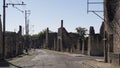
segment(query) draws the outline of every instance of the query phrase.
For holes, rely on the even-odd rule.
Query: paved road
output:
[[[58,53],[53,51],[45,50],[37,50],[32,53],[30,54],[32,55],[27,56],[17,59],[16,59],[12,61],[10,61],[12,65],[11,64],[11,68],[91,68],[86,66],[84,64],[80,64],[80,61],[84,60],[88,60],[90,58],[86,56],[79,57],[81,56],[77,57],[73,56],[71,56],[63,54]]]

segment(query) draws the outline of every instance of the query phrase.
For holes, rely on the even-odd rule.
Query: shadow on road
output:
[[[4,67],[8,67],[13,66],[17,68],[22,68],[22,67],[15,65],[5,60],[1,60],[0,63],[0,68]]]

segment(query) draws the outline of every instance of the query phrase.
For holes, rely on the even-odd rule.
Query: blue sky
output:
[[[21,3],[19,2],[23,1],[28,5],[24,6],[15,6],[18,7],[20,9],[24,10],[26,9],[31,10],[31,14],[29,18],[30,20],[30,34],[32,34],[40,32],[42,30],[47,28],[48,26],[50,30],[57,32],[57,31],[60,26],[60,21],[63,20],[64,20],[64,26],[68,32],[75,32],[75,28],[80,26],[89,29],[90,26],[94,26],[95,29],[98,34],[99,30],[99,29],[101,25],[102,21],[101,19],[94,14],[92,13],[87,13],[87,0],[6,0],[9,4],[10,2],[15,3]],[[8,6],[6,14],[7,14],[6,17],[7,18],[6,21],[6,30],[9,31],[16,31],[18,30],[18,26],[21,25],[24,27],[24,13],[22,13],[16,9],[11,6]],[[101,5],[92,5],[90,9],[96,9],[98,10],[102,8],[98,6],[103,6]],[[0,0],[0,13],[2,16],[2,0]],[[100,0],[90,0],[93,1],[102,1]],[[103,14],[101,13],[97,13],[101,15]]]

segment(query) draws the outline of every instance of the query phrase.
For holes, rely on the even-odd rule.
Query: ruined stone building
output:
[[[51,32],[50,33],[49,28],[47,28],[46,35],[45,43],[44,48],[49,49],[55,50],[56,48],[57,33],[55,32]]]
[[[17,56],[23,53],[24,45],[24,39],[22,35],[22,28],[23,27],[19,26],[19,30],[18,33],[14,32],[10,32],[6,31],[5,34],[5,58],[9,58]],[[2,29],[1,17],[0,18],[0,59],[3,58],[3,41],[2,38],[3,40]]]
[[[45,42],[43,41],[46,41],[42,38],[37,37],[35,38],[31,38],[30,41],[30,47],[33,48],[37,49],[42,48],[43,48]]]
[[[7,58],[14,57],[23,53],[24,47],[24,40],[23,42],[24,38],[22,36],[22,28],[20,25],[18,33],[14,32],[5,32],[5,57]]]
[[[63,26],[63,20],[61,20],[61,26],[62,27],[58,28],[57,41],[57,50],[60,51],[74,52],[77,52],[75,51],[80,50],[80,46],[79,35],[76,33],[68,33],[67,31]]]
[[[14,32],[5,32],[5,57],[7,58],[15,56],[17,51],[15,50],[17,50],[16,47],[16,42],[15,44],[16,38],[16,33]]]
[[[120,58],[120,0],[104,0],[104,11],[105,9],[104,14],[105,18],[104,25],[104,37],[105,41],[104,39],[104,44],[105,48],[104,46],[105,50],[105,60],[106,62],[110,62],[120,64],[120,60],[119,62]]]
[[[91,26],[89,31],[88,44],[88,55],[97,56],[103,56],[104,54],[104,47],[102,43],[102,39],[103,40],[100,34],[95,34],[95,32],[94,27]]]
[[[22,26],[19,26],[19,30],[17,34],[15,35],[17,35],[16,40],[16,47],[18,47],[17,50],[18,48],[17,52],[17,55],[23,54],[23,51],[25,46],[24,42],[25,43],[24,37],[22,35]]]
[[[50,32],[48,28],[47,29],[45,43],[44,48],[49,49],[60,51],[65,52],[71,52],[78,53],[82,52],[87,54],[88,44],[88,38],[85,38],[83,42],[82,40],[79,36],[79,34],[70,32],[66,32],[68,31],[63,27],[63,20],[61,20],[61,26],[62,27],[58,28],[58,33],[54,32]]]
[[[67,32],[67,31],[63,26],[63,20],[61,20],[61,26],[62,27],[58,28],[58,32],[51,32],[49,29],[48,27],[47,29],[45,38],[45,42],[42,43],[43,47],[43,48],[53,50],[64,52],[68,52],[81,53],[87,54],[88,46],[88,37],[87,37],[83,40],[81,39],[78,33]],[[39,41],[40,43],[40,40]],[[36,44],[36,41],[35,42]]]

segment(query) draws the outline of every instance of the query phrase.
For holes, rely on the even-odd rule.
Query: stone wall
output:
[[[61,26],[58,30],[57,44],[57,50],[62,51],[72,52],[77,53],[81,53],[81,52],[85,54],[86,54],[88,47],[87,49],[88,45],[88,38],[85,38],[83,41],[79,36],[79,34],[70,32],[71,33],[67,32],[67,31],[63,26],[63,20],[61,20]]]
[[[46,37],[45,41],[46,40],[45,44],[45,48],[55,50],[55,42],[58,42],[56,41],[57,37],[57,33],[53,32],[51,32],[50,33],[49,28],[47,28]]]
[[[120,54],[115,54],[112,52],[111,51],[109,55],[110,59],[109,57],[109,62],[113,64],[117,64],[120,65]]]
[[[57,45],[59,50],[62,51],[70,51],[71,44],[70,46],[71,42],[71,40],[68,33],[67,33],[66,29],[62,27],[63,28],[59,28],[58,31],[57,43],[59,43]]]
[[[11,58],[17,56],[21,54],[23,54],[24,46],[24,39],[22,35],[21,36],[22,32],[21,34],[22,30],[21,32],[22,29],[20,25],[20,28],[18,32],[19,33],[13,32],[5,32],[5,58]]]
[[[100,34],[95,34],[94,28],[91,26],[89,31],[90,33],[89,32],[88,43],[88,55],[97,56],[103,56],[104,52],[104,48],[103,45],[101,45],[102,38]]]
[[[107,60],[110,61],[110,53],[113,53],[113,55],[118,55],[120,54],[120,20],[119,22],[120,18],[120,0],[104,0],[105,3],[104,8],[105,12],[104,10],[105,21],[104,26],[105,26],[104,31],[104,38],[107,40],[104,41],[105,45],[104,44],[105,48],[105,58],[106,56],[105,60],[109,59]],[[111,59],[114,61],[116,61],[117,63],[118,59],[116,60],[113,59],[116,57],[114,56],[113,56],[114,58]]]
[[[17,49],[16,55],[18,55],[22,54],[24,49],[25,43],[24,37],[22,35],[22,26],[19,26],[19,30],[17,34],[16,35],[16,49],[17,47],[16,51]]]
[[[22,34],[22,28],[23,27],[19,26],[19,30],[18,33],[14,32],[5,32],[5,58],[8,58],[13,57],[19,55],[23,53],[23,48],[24,44],[23,39],[24,41]],[[3,58],[3,41],[2,38],[3,40],[2,30],[1,17],[0,18],[0,59]]]
[[[79,38],[79,35],[76,33],[69,33],[69,36],[71,40],[71,45],[70,43],[72,51],[73,52],[79,52],[80,51],[80,47],[83,46],[79,43],[81,42]]]
[[[5,32],[5,56],[6,58],[13,57],[16,55],[16,49],[17,51],[16,46],[16,33],[14,32]]]
[[[120,18],[120,14],[119,16],[120,12],[120,2],[119,4],[120,1],[118,0],[106,0],[106,6],[105,4],[106,12],[105,13],[106,17],[105,15],[106,21],[106,22],[109,27],[108,26],[109,30],[108,29],[109,33],[109,34],[113,34],[113,40],[114,44],[113,42],[114,52],[116,54],[120,54],[120,20],[119,22]]]
[[[63,20],[61,20],[61,26],[58,30],[57,41],[57,50],[62,51],[73,52],[77,52],[75,51],[80,50],[80,46],[79,35],[75,33],[68,33],[67,31],[63,26]]]
[[[30,39],[30,47],[33,48],[37,49],[42,48],[43,48],[44,43],[44,39],[38,38],[34,38]]]

